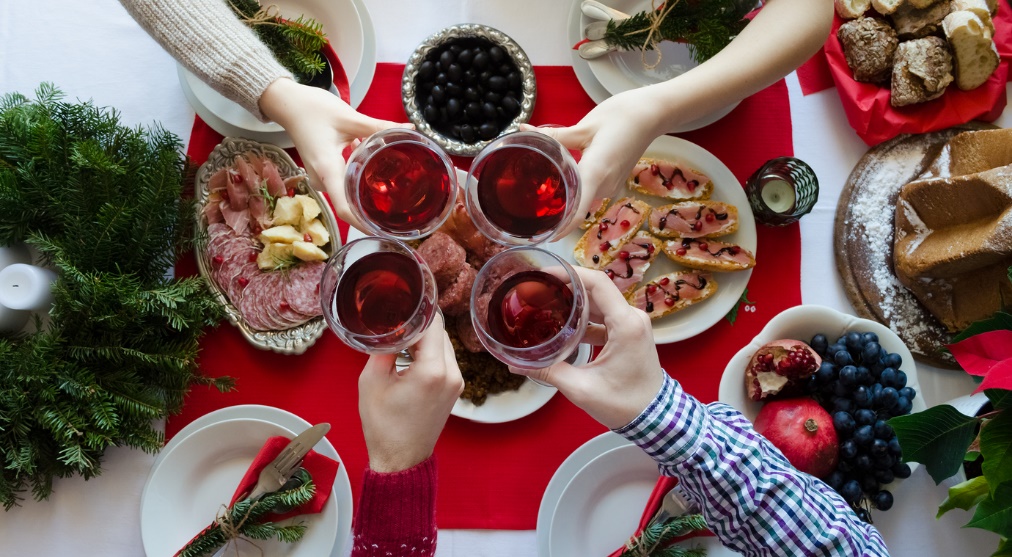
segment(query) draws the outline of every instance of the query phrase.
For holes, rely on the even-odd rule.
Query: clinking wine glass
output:
[[[572,218],[579,204],[580,194],[580,182],[576,162],[568,150],[555,140],[539,132],[515,132],[492,141],[474,158],[466,182],[466,205],[469,216],[481,233],[497,243],[508,245],[534,245],[553,240]]]
[[[325,319],[333,332],[344,342],[354,349],[371,354],[398,353],[414,343],[429,325],[438,310],[437,301],[438,297],[435,280],[428,266],[414,250],[397,240],[373,237],[366,237],[347,244],[330,259],[324,270],[321,282],[321,297]]]
[[[585,288],[572,267],[555,254],[536,247],[516,247],[500,253],[489,260],[478,273],[471,297],[471,319],[479,340],[494,357],[511,366],[524,369],[540,369],[564,360],[577,349],[588,324],[588,308]]]
[[[414,240],[432,233],[442,225],[449,215],[457,195],[456,173],[449,157],[434,141],[412,130],[391,128],[372,135],[359,145],[350,156],[345,177],[345,190],[351,210],[370,234],[403,240]]]

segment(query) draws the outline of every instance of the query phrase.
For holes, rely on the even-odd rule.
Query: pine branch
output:
[[[701,514],[673,517],[665,522],[651,522],[633,542],[633,546],[628,548],[622,553],[622,557],[635,557],[648,550],[650,557],[702,557],[706,555],[705,549],[700,547],[690,549],[676,546],[664,547],[675,539],[691,532],[703,530],[708,528]]]
[[[272,51],[279,63],[292,72],[300,83],[308,83],[325,69],[325,63],[320,52],[327,42],[320,23],[303,15],[294,20],[285,20],[278,18],[268,18],[257,0],[230,0],[230,5],[238,17],[257,34],[261,41]]]

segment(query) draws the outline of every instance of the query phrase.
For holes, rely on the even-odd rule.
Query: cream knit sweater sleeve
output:
[[[256,37],[255,33],[239,20],[227,4],[227,0],[119,0],[129,13],[150,35],[178,61],[210,86],[228,98],[238,103],[262,121],[267,121],[259,109],[258,100],[265,89],[278,78],[292,78],[292,74],[276,61],[269,49]]]

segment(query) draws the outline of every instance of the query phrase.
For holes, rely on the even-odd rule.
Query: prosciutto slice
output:
[[[236,234],[241,235],[246,234],[249,227],[250,212],[247,209],[235,210],[228,201],[222,201],[219,205],[221,213],[225,222]]]
[[[282,179],[278,169],[270,159],[263,159],[263,164],[262,175],[265,180],[269,194],[274,197],[281,197],[287,195],[287,189],[285,183]]]

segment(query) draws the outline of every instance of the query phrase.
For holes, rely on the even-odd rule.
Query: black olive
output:
[[[447,108],[443,107],[439,109],[439,122],[444,123],[449,121]]]
[[[456,98],[452,98],[447,101],[446,106],[446,112],[449,119],[453,119],[457,117],[461,112],[462,108],[461,102]]]
[[[484,99],[486,101],[498,105],[502,100],[502,95],[493,91],[490,91],[485,94]]]
[[[480,51],[475,54],[473,61],[473,65],[476,69],[480,70],[484,70],[489,64],[489,56],[485,51]]]
[[[455,83],[448,83],[445,87],[445,91],[448,97],[460,97],[463,91],[462,87]]]
[[[463,47],[458,44],[452,44],[449,48],[448,50],[454,54],[455,56],[460,54],[461,51],[462,53]]]
[[[493,76],[489,78],[488,85],[493,91],[505,91],[507,88],[507,82],[505,77],[499,76]]]
[[[473,61],[474,56],[474,52],[470,49],[465,49],[459,54],[457,58],[457,62],[464,68],[470,68]]]
[[[474,129],[471,125],[465,124],[460,127],[460,136],[463,141],[467,143],[471,143],[475,142],[477,138]]]
[[[459,139],[461,134],[461,125],[457,124],[452,127],[451,134],[455,137]]]
[[[444,84],[448,82],[448,78],[446,74],[447,73],[441,72],[439,73],[438,73],[435,79],[435,83],[440,84]]]
[[[490,71],[484,71],[479,74],[479,79],[482,85],[487,85],[489,81],[493,75]]]
[[[496,105],[490,102],[485,102],[482,106],[482,111],[485,117],[490,120],[495,119],[497,115],[496,110]]]
[[[419,96],[423,95],[427,95],[431,90],[434,84],[430,82],[424,82],[418,84]]]
[[[520,103],[513,97],[509,95],[502,98],[501,105],[507,115],[512,116],[519,112],[520,107]]]
[[[439,58],[439,63],[442,70],[446,71],[455,60],[455,55],[451,51],[447,50],[443,51]]]
[[[434,63],[430,61],[425,61],[419,66],[418,75],[417,73],[419,79],[425,81],[431,80],[435,76],[436,72],[436,68]]]
[[[428,104],[423,110],[423,116],[425,120],[431,123],[436,122],[439,116],[439,111],[434,105]]]
[[[519,72],[515,71],[512,71],[507,74],[507,80],[511,89],[515,90],[519,90],[522,81]]]
[[[445,94],[445,89],[443,85],[436,85],[432,88],[431,95],[433,104],[441,105],[446,99]]]
[[[464,99],[468,101],[477,101],[481,99],[481,95],[478,90],[472,87],[467,87],[464,91]]]
[[[500,63],[506,56],[506,55],[502,48],[496,45],[491,47],[488,52],[493,62]]]
[[[469,85],[476,83],[478,78],[478,74],[472,69],[468,69],[464,71],[463,82]]]
[[[511,72],[514,71],[514,67],[510,64],[503,64],[499,67],[498,74],[505,77]]]
[[[461,80],[463,76],[463,71],[460,65],[456,63],[451,64],[447,71],[447,75],[450,81],[456,82]]]
[[[472,119],[476,118],[480,118],[482,113],[482,109],[481,105],[477,102],[471,102],[466,105],[464,109],[465,113],[468,117]]]
[[[493,138],[498,134],[499,130],[497,126],[491,123],[486,123],[481,125],[479,129],[479,133],[480,137],[484,140],[489,140]]]

